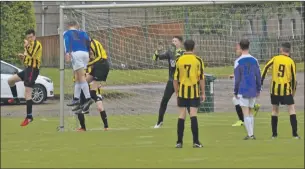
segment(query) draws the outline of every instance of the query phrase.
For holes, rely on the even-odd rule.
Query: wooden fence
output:
[[[168,65],[164,61],[157,65],[151,60],[153,53],[157,45],[161,40],[164,44],[169,44],[174,35],[184,35],[184,27],[183,23],[168,23],[164,24],[151,25],[147,27],[128,27],[97,31],[93,32],[89,32],[90,36],[99,40],[103,45],[106,50],[108,55],[111,60],[113,68],[120,68],[123,63],[126,68],[154,68]],[[191,37],[196,43],[196,54],[202,57],[207,65],[212,66],[220,66],[231,65],[236,58],[235,51],[235,44],[241,37],[213,36],[190,35]],[[298,61],[304,61],[304,36],[273,38],[269,38],[251,35],[249,37],[251,41],[250,52],[261,61],[264,62],[272,56],[277,54],[280,44],[287,41],[292,43],[292,57]],[[54,35],[52,36],[38,37],[38,40],[42,43],[43,49],[43,57],[42,61],[44,67],[59,67],[59,35]]]

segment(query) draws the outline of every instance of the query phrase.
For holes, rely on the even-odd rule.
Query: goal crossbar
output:
[[[63,9],[102,9],[121,8],[137,8],[154,7],[158,7],[177,6],[188,6],[203,5],[230,4],[243,4],[256,2],[257,3],[262,2],[264,1],[259,1],[250,0],[246,1],[209,1],[189,2],[167,2],[151,3],[147,3],[127,4],[114,4],[116,3],[110,4],[106,4],[86,5],[61,5],[60,8]]]

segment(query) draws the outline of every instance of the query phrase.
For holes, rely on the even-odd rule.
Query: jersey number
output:
[[[189,78],[190,77],[190,73],[191,65],[184,65],[184,67],[187,71],[187,77]]]
[[[247,69],[245,71],[247,75],[249,75],[251,71],[251,65],[249,64],[247,64],[245,68]]]
[[[284,77],[285,69],[285,65],[281,64],[279,66],[278,72],[279,70],[278,75],[280,77]]]
[[[80,40],[79,35],[77,31],[73,31],[72,34],[73,41],[74,40]]]

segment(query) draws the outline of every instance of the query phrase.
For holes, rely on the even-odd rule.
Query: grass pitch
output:
[[[120,167],[129,168],[159,168],[163,167],[180,168],[218,168],[222,167],[229,168],[259,168],[264,167],[271,168],[304,168],[304,112],[298,112],[298,123],[299,133],[303,139],[294,141],[291,136],[291,130],[288,113],[282,113],[279,118],[279,138],[275,140],[271,140],[270,113],[264,113],[260,112],[255,120],[255,133],[258,140],[250,140],[246,141],[242,140],[245,135],[245,131],[244,127],[231,127],[231,124],[237,120],[236,113],[217,113],[199,114],[198,118],[199,124],[200,139],[205,148],[197,149],[192,148],[192,138],[190,128],[190,119],[186,120],[185,128],[184,147],[181,149],[175,149],[176,133],[176,125],[177,115],[173,114],[166,114],[164,128],[156,129],[151,128],[156,122],[157,115],[108,115],[110,127],[113,129],[106,132],[101,130],[101,121],[99,116],[86,116],[87,126],[91,131],[81,133],[70,131],[60,133],[55,130],[59,122],[58,118],[36,118],[33,123],[24,128],[20,127],[21,118],[10,118],[2,117],[1,128],[1,168],[24,168],[28,167],[51,168],[89,168],[93,167],[98,168]],[[75,124],[75,120],[70,117],[66,119],[66,125],[72,129]]]
[[[147,69],[143,70],[110,70],[107,81],[107,85],[127,85],[140,84],[155,83],[166,82],[168,79],[168,69]],[[233,66],[227,66],[223,67],[205,67],[205,73],[210,74],[218,78],[228,78],[232,74],[234,69]],[[60,84],[60,78],[58,68],[47,68],[41,67],[41,75],[47,76],[53,80],[55,90],[55,94],[59,94]],[[72,81],[73,74],[71,69],[65,69],[65,82],[66,86],[72,86],[73,82]],[[300,62],[302,63],[297,63],[297,72],[304,72],[304,62]],[[261,63],[261,71],[264,65]],[[74,90],[70,90],[71,93]]]

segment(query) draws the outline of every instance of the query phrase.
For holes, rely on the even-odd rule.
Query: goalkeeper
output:
[[[173,79],[173,74],[174,76],[176,62],[175,62],[178,57],[182,56],[185,51],[181,48],[183,40],[184,39],[180,36],[174,36],[172,40],[172,44],[171,44],[169,49],[164,53],[160,53],[162,49],[161,43],[160,43],[158,48],[155,52],[153,56],[153,60],[155,61],[160,60],[166,60],[168,61],[169,71],[169,79],[166,85],[164,93],[161,102],[159,110],[159,113],[158,120],[154,128],[160,128],[163,124],[164,115],[169,101],[174,92]]]
[[[100,42],[94,39],[91,39],[90,50],[90,62],[88,63],[88,67],[86,75],[87,82],[90,84],[90,94],[92,99],[96,102],[98,111],[99,111],[101,117],[104,124],[104,130],[108,130],[108,124],[107,115],[102,102],[101,89],[101,83],[106,81],[109,71],[109,63],[107,57],[106,52]],[[89,113],[89,108],[87,111],[83,111],[82,107],[79,106],[71,111],[75,111],[75,114],[78,114],[79,122],[80,120],[81,127],[78,131],[86,131],[84,115]],[[82,101],[82,97],[81,97],[81,103]]]

